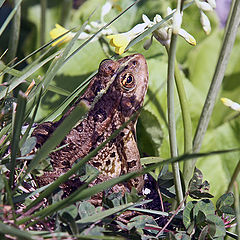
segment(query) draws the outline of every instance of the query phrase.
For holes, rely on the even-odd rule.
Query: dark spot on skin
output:
[[[124,137],[125,133],[124,135],[124,132],[121,132],[120,135],[122,137]]]
[[[136,161],[134,160],[130,162],[127,162],[128,167],[129,169],[134,167],[135,165],[136,167]]]
[[[108,161],[107,159],[106,164],[108,167],[111,163],[111,161],[109,160]]]
[[[133,106],[136,100],[136,97],[137,96],[133,95],[130,97],[130,101]]]
[[[98,168],[99,167],[103,164],[99,162],[93,162],[93,164],[92,162],[93,166]]]
[[[115,73],[114,72],[114,69],[110,66],[109,65],[108,69],[111,74]]]
[[[81,124],[79,124],[76,128],[78,132],[82,132],[83,128]]]
[[[113,74],[117,68],[119,64],[118,62],[108,59],[107,60],[103,60],[100,65],[98,72],[100,75],[101,76],[106,76],[106,77]]]
[[[101,108],[95,112],[94,115],[94,121],[97,122],[102,122],[107,118],[107,114],[105,110]]]
[[[101,83],[99,82],[95,82],[95,83],[92,87],[92,89],[91,89],[95,96],[97,95],[100,90],[101,92],[102,87],[101,89]]]
[[[113,158],[115,157],[115,152],[114,152],[110,154],[110,157]]]
[[[108,145],[110,148],[112,147],[113,143],[111,140]]]
[[[104,138],[103,134],[99,136],[98,136],[96,140],[96,142],[102,142]]]

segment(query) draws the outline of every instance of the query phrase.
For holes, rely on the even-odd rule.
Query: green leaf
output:
[[[209,226],[207,225],[205,226],[204,226],[200,233],[199,237],[198,238],[199,240],[203,240],[207,239],[207,237],[209,230]]]
[[[102,239],[101,235],[102,236],[104,236],[105,237],[103,233],[106,231],[103,227],[97,226],[96,226],[92,228],[88,228],[84,230],[82,234],[87,236],[88,237],[92,236],[91,240],[92,239]],[[98,236],[101,238],[96,238]]]
[[[169,217],[169,213],[155,210],[147,209],[132,207],[130,208],[129,209],[129,210],[141,212],[145,213],[158,215],[165,216]]]
[[[208,182],[209,181],[206,181],[202,182],[203,177],[202,173],[199,169],[195,168],[194,174],[191,180],[190,179],[189,188],[189,195],[193,198],[197,199],[204,198],[212,198],[213,196],[209,193],[208,193],[210,186]]]
[[[224,206],[232,206],[234,203],[234,194],[231,192],[227,193],[226,193],[221,196],[217,201],[216,204],[216,208],[219,209]]]
[[[235,216],[235,212],[233,208],[230,206],[223,206],[217,210],[220,210],[222,214],[230,215]]]
[[[178,240],[191,240],[190,236],[185,233],[178,233],[174,235],[175,239]]]
[[[158,183],[161,193],[169,198],[175,198],[176,194],[175,193],[174,180],[173,173],[168,171],[164,174],[160,174],[158,177]]]
[[[84,217],[84,218],[77,221],[77,223],[94,223],[98,221],[100,221],[104,218],[122,211],[134,205],[134,203],[129,203],[119,206],[103,211],[99,212],[90,216]],[[85,214],[87,214],[86,211]]]
[[[203,211],[199,210],[197,216],[195,217],[196,225],[199,226],[200,229],[202,225],[203,225],[205,221],[205,215]]]
[[[139,149],[142,154],[142,155],[157,156],[159,155],[159,149],[161,145],[163,137],[163,133],[161,129],[161,126],[156,116],[155,116],[150,112],[147,110],[143,109],[138,120],[137,127],[137,136]]]
[[[139,216],[133,217],[127,225],[128,229],[130,230],[134,227],[138,229],[144,229],[144,228],[147,223],[152,225],[156,225],[157,227],[157,224],[153,218],[152,216],[145,215],[141,215]]]
[[[37,141],[36,137],[31,137],[27,139],[26,140],[20,150],[21,152],[21,156],[24,156],[28,154],[33,150],[35,146]]]
[[[6,0],[0,0],[0,8],[2,6],[5,1]]]
[[[215,238],[220,237],[224,237],[226,234],[226,232],[223,220],[219,217],[214,214],[208,214],[210,215],[206,215],[206,221],[211,224],[214,224],[215,226],[215,230],[216,228],[214,235],[210,235]]]
[[[93,206],[90,202],[86,201],[84,201],[80,203],[79,208],[78,210],[80,215],[81,219],[83,219],[92,215],[96,212],[96,210],[94,206],[94,204]]]
[[[232,206],[233,206],[234,202],[234,194],[231,192],[223,194],[219,199],[218,199],[216,203],[216,207],[218,211],[218,214],[221,215],[224,213],[225,214],[235,216],[235,212]]]
[[[189,227],[194,219],[193,216],[193,209],[195,206],[197,202],[195,201],[191,201],[187,203],[184,209],[183,214],[183,223],[186,229]]]
[[[75,219],[76,218],[78,214],[77,207],[75,205],[71,205],[69,206],[63,210],[59,212],[60,218],[63,222],[69,225],[71,229],[73,234],[77,234],[78,233],[77,226]]]
[[[105,196],[105,195],[104,193],[103,199],[103,203],[112,208],[113,207],[120,206],[122,202],[122,193],[121,191],[119,192],[114,192],[109,195]]]
[[[58,213],[62,215],[65,211],[66,212],[74,219],[77,217],[78,213],[77,207],[75,205],[71,205],[67,207],[62,210],[58,211],[60,212]]]
[[[207,215],[215,214],[215,209],[213,203],[208,199],[203,199],[199,201],[198,201],[194,207],[193,212],[193,216],[196,217],[197,217],[199,211],[203,212],[206,218]]]
[[[80,177],[80,181],[83,182],[88,181],[86,180],[93,176],[97,176],[99,173],[98,169],[89,164],[85,164],[87,165],[83,166],[83,168],[84,169],[80,169],[80,173],[81,171],[82,170],[84,171],[84,175],[81,175]]]

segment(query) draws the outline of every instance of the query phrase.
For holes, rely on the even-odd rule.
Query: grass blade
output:
[[[25,176],[33,170],[35,166],[39,163],[39,161],[47,157],[51,150],[61,143],[62,140],[79,120],[83,118],[88,111],[89,109],[85,104],[81,103],[80,102],[67,118],[65,119],[44,144],[41,148],[36,154],[34,158],[29,165],[26,171]]]
[[[129,203],[105,210],[84,218],[77,221],[75,222],[79,224],[83,224],[90,223],[88,224],[94,223],[103,219],[104,218],[112,215],[125,210],[134,205],[134,203]]]
[[[51,60],[57,55],[60,54],[57,52],[47,58],[35,66],[30,69],[20,77],[19,78],[15,77],[12,80],[9,86],[8,90],[9,92],[16,88],[18,85],[25,81],[25,79],[32,75],[35,72],[44,65]],[[0,100],[6,95],[7,91],[7,89],[5,89],[0,92]]]
[[[200,150],[202,143],[204,137],[212,114],[213,108],[217,99],[222,82],[228,62],[237,34],[238,27],[240,23],[240,1],[233,1],[232,4],[234,4],[233,10],[228,27],[226,31],[222,45],[221,50],[210,87],[204,104],[195,134],[193,144],[193,152],[197,152]],[[193,162],[194,167],[196,163],[196,158]]]
[[[97,72],[97,71],[92,74],[76,88],[66,99],[62,102],[58,108],[54,110],[51,114],[42,120],[42,122],[48,121],[52,121],[56,119],[57,117],[61,115],[64,110],[69,106],[71,102],[73,102],[75,98],[79,97],[80,93],[83,91],[86,86],[86,85],[90,80]]]
[[[33,238],[32,235],[25,231],[24,231],[17,229],[16,228],[9,225],[5,224],[1,222],[0,223],[0,233],[9,235],[19,238],[17,239],[22,239],[33,240],[37,238]]]
[[[19,144],[22,126],[24,118],[25,111],[26,105],[27,100],[26,95],[21,92],[19,92],[17,103],[17,107],[16,112],[14,119],[13,133],[11,145],[11,154],[10,171],[10,175],[9,179],[10,183],[10,186],[13,186],[14,180],[14,176],[16,161],[16,156],[18,155],[19,149]]]
[[[1,36],[4,30],[5,30],[9,23],[12,19],[19,7],[22,2],[22,0],[19,0],[15,7],[14,8],[8,16],[4,23],[3,24],[0,29],[0,36]]]
[[[2,7],[2,6],[5,1],[6,0],[0,0],[0,7]]]
[[[17,49],[18,47],[20,31],[21,15],[21,5],[19,5],[19,1],[15,0],[13,0],[13,5],[16,6],[17,6],[17,10],[15,14],[11,23],[11,28],[8,47],[9,50],[7,56],[9,62],[13,60],[16,56]],[[13,65],[13,61],[11,65]],[[9,75],[8,78],[10,77]]]
[[[26,140],[28,136],[34,122],[37,112],[37,111],[39,107],[42,95],[42,88],[38,96],[36,96],[36,104],[34,104],[35,106],[35,108],[32,116],[27,129],[24,134],[21,140],[20,139],[19,147],[21,148],[23,144]]]

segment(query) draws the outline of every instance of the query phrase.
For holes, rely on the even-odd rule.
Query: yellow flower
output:
[[[131,40],[130,36],[128,34],[124,33],[121,34],[111,35],[110,35],[106,37],[110,39],[110,45],[114,47],[115,47],[115,52],[120,55],[123,54],[127,46]]]
[[[143,32],[147,26],[147,24],[145,23],[140,23],[142,24],[138,24],[133,28],[127,32],[119,34],[111,35],[110,35],[106,37],[110,39],[110,45],[114,47],[115,47],[115,52],[120,55],[123,54],[130,41]]]
[[[239,111],[240,113],[240,104],[237,103],[227,98],[221,98],[221,100],[225,106],[229,107],[234,110],[237,111]]]
[[[61,26],[62,25],[56,24],[55,23],[55,28],[50,31],[50,35],[52,39],[55,39],[68,31],[68,30]],[[56,41],[53,44],[52,42],[52,46],[54,46],[58,44],[60,41],[61,43],[61,44],[65,43],[69,41],[73,38],[74,34],[75,33],[70,32],[69,33],[60,38]]]

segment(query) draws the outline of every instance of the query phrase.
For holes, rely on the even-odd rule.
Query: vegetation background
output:
[[[107,2],[103,0],[94,0],[80,1],[58,0],[45,1],[31,0],[22,0],[21,5],[19,39],[12,46],[18,47],[15,52],[11,53],[11,40],[18,33],[12,34],[13,22],[10,23],[2,34],[0,40],[0,56],[9,47],[8,52],[2,56],[0,63],[2,71],[6,71],[6,66],[16,55],[18,61],[22,59],[43,45],[51,40],[49,33],[57,23],[70,30],[83,25],[90,18],[88,23],[97,22],[102,26],[118,15],[134,1],[128,0],[114,1],[110,12],[104,16],[104,21],[100,21],[102,12],[102,6]],[[194,36],[197,42],[197,46],[191,46],[183,39],[179,37],[177,45],[176,57],[180,68],[187,97],[194,135],[215,69],[224,35],[224,26],[215,11],[207,13],[211,23],[212,31],[208,36],[204,33],[200,21],[200,13],[197,6],[193,4],[184,11],[182,28]],[[153,156],[167,159],[171,157],[169,143],[167,120],[167,80],[168,56],[165,48],[154,39],[152,45],[148,50],[144,50],[143,45],[144,41],[151,35],[131,47],[123,56],[135,53],[142,53],[147,61],[149,72],[149,89],[145,100],[146,104],[140,116],[138,124],[138,143],[142,156]],[[52,114],[69,95],[76,89],[93,73],[97,70],[101,61],[114,55],[114,51],[105,35],[90,42],[68,61],[60,67],[56,73],[42,99],[34,122],[42,122],[53,118]],[[238,31],[222,84],[200,152],[209,152],[240,148],[240,128],[239,113],[224,106],[220,100],[221,97],[227,97],[239,103],[240,83],[240,35]],[[204,178],[210,182],[210,193],[214,196],[213,203],[226,191],[239,160],[239,152],[234,151],[226,154],[217,154],[198,159],[197,166],[203,173]],[[167,7],[176,8],[176,1],[147,1],[141,0],[118,19],[112,23],[110,27],[114,33],[127,32],[137,24],[142,22],[142,14],[146,14],[151,21],[157,13],[165,17]],[[12,96],[16,97],[19,90],[26,91],[33,78],[38,84],[43,79],[51,65],[49,61],[41,67],[40,66],[21,83],[14,91]],[[184,135],[182,115],[178,97],[175,97],[175,111],[178,149],[181,156],[184,152]],[[15,68],[16,72],[7,71],[16,77],[18,73],[23,72],[40,57],[40,51],[25,60]],[[2,5],[0,11],[0,20],[2,24],[18,1],[1,1]],[[9,81],[9,76],[1,74],[0,80],[3,90]],[[77,49],[85,40],[74,41],[73,49]],[[61,45],[50,50],[49,54],[64,47]],[[89,36],[100,28],[92,26]],[[55,115],[56,120],[59,115]]]

